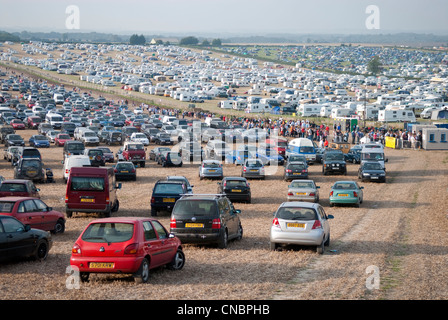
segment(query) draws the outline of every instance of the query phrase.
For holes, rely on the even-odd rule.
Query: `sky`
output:
[[[216,34],[243,35],[288,34],[369,34],[409,32],[448,35],[448,0],[442,0],[258,0],[91,0],[0,0],[0,30],[11,31],[101,32],[119,34],[166,34],[179,35],[183,34],[196,35]],[[75,11],[71,10],[66,11],[69,6],[75,6]],[[373,10],[366,10],[372,6]]]

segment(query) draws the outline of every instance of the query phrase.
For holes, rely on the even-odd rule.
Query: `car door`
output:
[[[142,222],[144,234],[144,241],[143,248],[145,255],[148,254],[151,258],[150,264],[150,268],[152,268],[163,265],[164,263],[162,252],[163,248],[162,241],[158,237],[154,227],[150,221],[146,221]]]
[[[55,215],[48,211],[48,207],[44,202],[39,199],[36,199],[32,201],[34,201],[36,208],[36,214],[40,214],[41,220],[41,224],[40,229],[47,231],[55,230],[54,229],[57,220],[57,218]]]
[[[156,231],[158,238],[161,242],[160,252],[159,252],[161,263],[164,264],[171,262],[176,252],[177,247],[176,241],[172,238],[169,237],[169,234],[162,224],[158,221],[153,220],[152,222],[153,226]]]
[[[41,212],[38,212],[35,204],[32,198],[21,202],[19,204],[17,209],[16,218],[24,224],[28,225],[32,228],[41,229],[42,227],[42,216]]]
[[[323,208],[319,206],[318,211],[319,216],[323,226],[324,232],[327,238],[329,236],[330,232],[330,226],[328,221],[327,216]]]
[[[33,252],[35,243],[35,238],[32,232],[27,232],[24,225],[19,221],[15,219],[11,218],[6,218],[2,220],[3,230],[7,239],[7,244],[5,252],[8,257],[25,256],[29,256]]]
[[[226,198],[224,198],[220,200],[219,208],[221,213],[221,215],[224,219],[227,227],[229,239],[235,236],[237,232],[237,221],[236,216],[233,211],[233,206],[232,208],[230,201]]]
[[[29,193],[31,197],[39,198],[39,191],[40,191],[34,184],[30,179],[28,182],[27,180],[27,188]]]

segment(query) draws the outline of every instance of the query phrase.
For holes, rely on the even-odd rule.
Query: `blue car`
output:
[[[232,163],[236,165],[243,165],[246,159],[250,158],[254,158],[253,153],[247,150],[233,150],[233,151],[227,154],[225,159],[226,163]]]
[[[32,135],[29,140],[29,145],[32,147],[41,148],[39,147],[48,148],[50,147],[50,143],[46,136],[42,135]]]
[[[257,153],[257,158],[261,160],[264,165],[274,164],[283,165],[285,160],[284,159],[276,150],[270,149],[260,149]]]

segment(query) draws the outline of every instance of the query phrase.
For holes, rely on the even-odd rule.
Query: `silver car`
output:
[[[242,169],[241,176],[247,178],[254,178],[265,179],[265,169],[263,164],[261,160],[256,158],[251,158],[253,159],[246,159],[243,165],[242,164]]]
[[[316,203],[300,202],[283,202],[274,214],[274,219],[270,231],[270,242],[271,250],[276,250],[280,245],[287,244],[309,246],[316,246],[317,253],[321,254],[324,253],[324,247],[330,245],[330,226],[328,220],[335,218],[331,215],[327,216],[322,206]]]
[[[288,191],[287,198],[288,201],[306,201],[318,203],[319,201],[319,189],[320,187],[315,184],[313,180],[293,180],[288,187]]]
[[[199,168],[199,176],[200,180],[205,179],[203,178],[223,179],[223,169],[220,161],[216,160],[203,160],[200,167]]]

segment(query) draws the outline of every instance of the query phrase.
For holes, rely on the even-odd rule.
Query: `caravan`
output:
[[[365,162],[370,162],[374,161],[380,163],[383,169],[385,169],[385,162],[388,162],[388,159],[385,158],[384,153],[384,148],[381,144],[373,143],[370,143],[362,145],[361,154],[361,165]]]
[[[383,122],[415,122],[416,120],[415,116],[413,111],[400,109],[401,108],[391,108],[389,109],[379,110],[378,113],[378,121]]]
[[[308,163],[314,163],[316,160],[316,149],[314,143],[310,139],[306,138],[298,138],[291,140],[288,144],[288,146],[286,152],[287,159],[290,155],[295,154],[303,155],[305,156]]]
[[[297,108],[297,110],[298,116],[305,117],[319,117],[321,111],[322,105],[318,104],[300,104]]]

